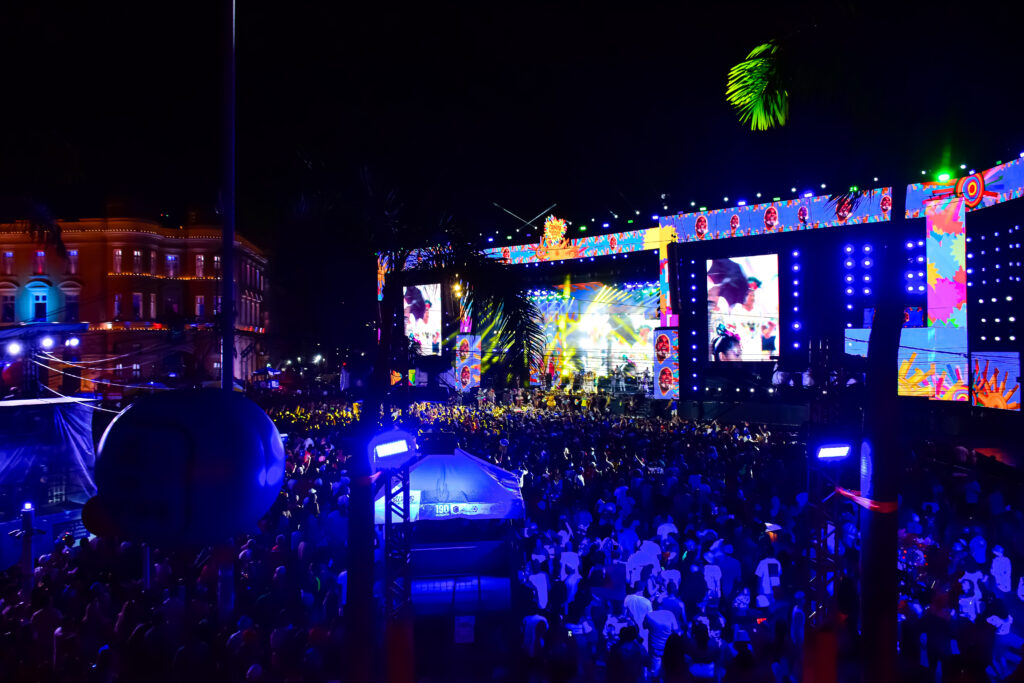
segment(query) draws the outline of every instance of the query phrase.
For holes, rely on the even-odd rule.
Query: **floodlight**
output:
[[[849,444],[833,444],[820,446],[817,450],[816,457],[820,460],[837,460],[846,458],[850,455],[852,448]]]
[[[16,341],[12,341],[7,344],[6,349],[7,354],[11,356],[15,356],[19,355],[22,351],[22,345]]]
[[[55,342],[53,338],[48,336],[42,338],[41,342],[41,346],[45,349],[49,349],[53,348]]]
[[[400,430],[389,430],[378,434],[370,440],[367,448],[375,470],[395,469],[401,467],[415,455],[416,443],[412,435]]]

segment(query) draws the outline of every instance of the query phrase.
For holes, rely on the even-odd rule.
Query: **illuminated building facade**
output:
[[[58,221],[66,254],[62,256],[55,247],[43,247],[19,224],[0,225],[0,329],[30,324],[80,322],[89,324],[71,360],[60,340],[46,361],[50,387],[61,387],[58,358],[81,364],[83,378],[132,385],[150,381],[178,383],[174,380],[213,380],[220,376],[220,343],[216,322],[221,306],[221,227],[197,223],[171,229],[154,220],[134,218],[101,218]],[[235,242],[236,340],[234,376],[244,381],[267,362],[264,338],[269,319],[265,304],[267,259],[262,250],[240,235]],[[95,390],[114,393],[113,384],[99,384]],[[92,382],[84,381],[82,390],[93,390]]]

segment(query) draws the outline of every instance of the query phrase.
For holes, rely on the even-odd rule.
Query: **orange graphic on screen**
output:
[[[567,221],[551,215],[544,221],[543,233],[540,243],[536,246],[535,253],[537,259],[542,261],[560,259],[573,259],[580,257],[581,249],[579,245],[575,245],[564,236],[567,230]]]
[[[904,396],[928,396],[932,395],[931,380],[935,372],[934,364],[927,373],[923,369],[913,367],[917,357],[917,352],[911,354],[909,358],[903,360],[899,367],[898,384],[898,394]]]
[[[984,370],[981,371],[979,361],[975,360],[975,403],[980,406],[1008,410],[1020,410],[1020,402],[1009,402],[1019,388],[1019,384],[1015,385],[1008,391],[1006,389],[1009,373],[1004,371],[1001,383],[998,368],[993,368],[990,378],[989,373],[990,363],[986,360]]]

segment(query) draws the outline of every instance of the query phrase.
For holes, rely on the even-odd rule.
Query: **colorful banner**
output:
[[[1020,354],[1015,352],[982,352],[972,354],[973,372],[973,389],[972,393],[973,405],[990,408],[1019,411],[1021,407],[1021,397],[1019,380],[1020,374]]]
[[[482,345],[481,336],[460,334],[456,336],[455,363],[455,377],[460,391],[464,393],[469,391],[473,388],[480,386]]]
[[[669,328],[658,328],[654,334],[654,382],[653,395],[655,399],[678,399],[679,393],[679,351],[678,330]]]
[[[884,221],[889,221],[892,206],[891,187],[864,191],[856,201],[848,200],[832,203],[829,194],[782,201],[660,217],[660,226],[674,228],[680,242],[689,242],[778,233]]]
[[[1010,162],[970,175],[945,181],[910,184],[907,188],[906,218],[917,218],[925,216],[928,206],[937,201],[952,198],[962,198],[967,212],[981,209],[1024,196],[1024,158],[1018,158]]]
[[[927,301],[928,326],[967,328],[967,284],[966,261],[965,198],[948,197],[930,203],[926,209]]]

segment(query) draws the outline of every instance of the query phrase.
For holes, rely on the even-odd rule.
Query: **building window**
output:
[[[141,320],[143,311],[143,294],[135,291],[132,295],[132,312],[134,320]]]
[[[214,295],[214,314],[219,316],[222,312],[222,299],[221,295]]]
[[[33,320],[39,322],[46,321],[47,315],[47,294],[33,294]]]
[[[204,255],[199,254],[195,258],[195,277],[200,278],[204,277],[204,270],[205,260]]]
[[[132,368],[132,378],[137,379],[141,377],[141,365],[138,363],[133,363]]]
[[[119,320],[121,316],[122,309],[121,308],[121,294],[114,294],[113,314],[114,320]]]
[[[68,250],[68,275],[78,275],[78,250]]]
[[[205,299],[204,295],[195,295],[195,314],[197,318],[205,316]]]
[[[157,297],[156,293],[150,293],[149,298],[149,318],[155,320],[157,316]]]
[[[157,267],[157,253],[154,249],[150,253],[149,273],[152,277],[156,275]]]
[[[142,254],[141,250],[133,250],[133,273],[142,273]]]
[[[219,276],[221,272],[221,259],[220,255],[216,255],[213,257],[214,273],[215,276]]]
[[[219,370],[221,367],[221,363],[218,361],[214,361],[213,366],[213,367],[215,370]]]
[[[45,251],[35,251],[34,270],[34,275],[43,275],[47,271],[45,270],[46,264]]]
[[[123,379],[123,363],[117,363],[115,369],[115,375],[116,379]]]
[[[176,278],[178,275],[178,259],[177,255],[166,255],[166,276],[169,278]]]
[[[13,267],[14,255],[12,251],[5,251],[3,255],[3,266],[5,275],[13,275]]]
[[[15,322],[15,296],[13,295],[5,294],[0,297],[0,322],[7,323],[11,323]]]
[[[118,248],[113,250],[112,272],[119,275],[122,271],[122,250]]]
[[[65,294],[65,322],[79,322],[79,294]]]

